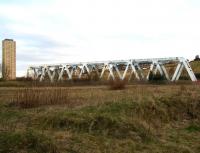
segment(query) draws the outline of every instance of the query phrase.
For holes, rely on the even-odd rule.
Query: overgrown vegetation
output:
[[[128,86],[123,90],[110,90],[106,87],[84,87],[62,88],[58,87],[46,88],[41,87],[39,88],[0,88],[0,153],[41,153],[45,152],[50,153],[117,153],[126,152],[147,153],[199,153],[200,151],[200,94],[200,89],[198,85],[137,85],[133,86]]]

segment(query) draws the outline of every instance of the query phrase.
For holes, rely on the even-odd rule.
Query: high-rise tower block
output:
[[[15,80],[16,78],[16,42],[14,40],[10,39],[6,39],[2,41],[2,75],[5,80]]]

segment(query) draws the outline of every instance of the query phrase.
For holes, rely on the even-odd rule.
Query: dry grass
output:
[[[132,86],[128,85],[124,90],[111,90],[106,86],[79,87],[63,88],[59,87],[45,88],[41,87],[25,88],[0,88],[0,131],[4,131],[0,135],[0,153],[21,152],[36,152],[41,153],[45,152],[72,153],[107,153],[135,152],[148,153],[200,153],[199,143],[200,131],[200,85],[136,85]],[[26,134],[31,128],[33,132]],[[12,102],[12,107],[7,104]]]
[[[70,104],[70,100],[68,97],[68,91],[67,89],[57,88],[41,88],[43,89],[35,88],[28,88],[17,91],[17,92],[12,99],[10,103],[11,106],[18,106],[22,108],[30,108],[37,107],[45,105],[59,105],[66,104],[64,105]]]

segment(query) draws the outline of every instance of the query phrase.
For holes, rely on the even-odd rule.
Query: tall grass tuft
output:
[[[20,90],[15,94],[17,95],[13,97],[10,104],[12,106],[17,106],[21,108],[30,108],[37,107],[45,105],[56,105],[65,104],[69,104],[69,100],[68,95],[69,95],[67,89],[57,88],[41,88],[43,89],[37,88],[27,88],[25,89]]]

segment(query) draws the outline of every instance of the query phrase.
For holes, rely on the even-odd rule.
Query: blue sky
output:
[[[17,44],[17,76],[24,75],[26,70],[29,65],[35,65],[49,63],[60,63],[86,61],[92,61],[118,59],[143,58],[164,57],[182,56],[189,59],[193,59],[195,55],[200,54],[200,1],[196,0],[0,0],[0,39],[10,38],[16,40]]]

